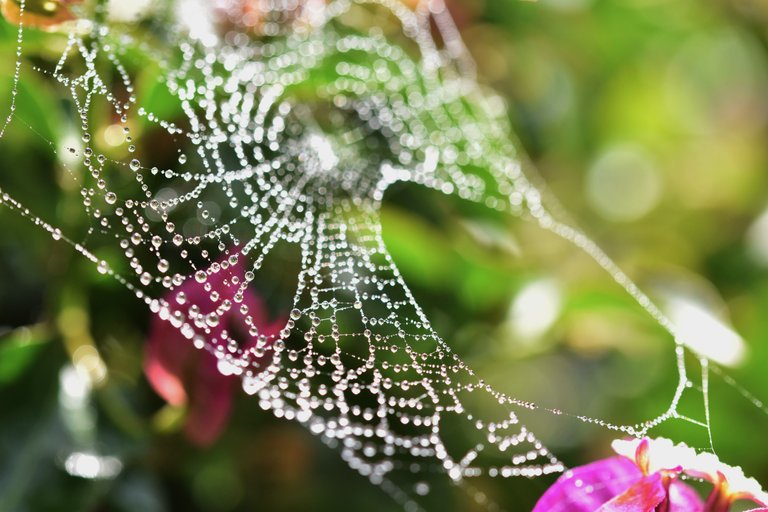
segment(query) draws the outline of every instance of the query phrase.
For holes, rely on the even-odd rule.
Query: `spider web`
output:
[[[90,31],[72,30],[57,64],[50,69],[34,68],[57,81],[70,97],[81,128],[82,147],[64,148],[71,173],[79,179],[84,213],[93,221],[85,240],[75,241],[1,191],[0,203],[25,216],[90,259],[100,272],[116,278],[155,314],[172,324],[196,347],[216,355],[222,372],[240,376],[244,390],[275,416],[297,421],[338,451],[349,465],[410,510],[429,508],[430,496],[451,483],[463,486],[489,510],[497,507],[470,483],[474,477],[532,477],[564,471],[565,465],[520,422],[520,412],[539,409],[555,416],[565,413],[508,396],[489,387],[437,334],[412,295],[382,241],[380,211],[385,191],[396,182],[412,182],[530,220],[566,239],[592,256],[676,340],[674,326],[591,239],[569,224],[557,220],[536,187],[523,175],[502,101],[476,83],[471,60],[442,1],[421,2],[415,11],[395,0],[338,0],[305,8],[264,1],[264,32],[271,36],[259,40],[235,32],[220,40],[209,31],[177,29],[163,50],[95,23]],[[275,246],[285,242],[299,246],[301,261],[290,317],[278,336],[262,336],[242,299]],[[683,344],[674,347],[679,379],[668,409],[655,418],[633,425],[620,425],[576,414],[571,416],[637,437],[671,418],[682,419],[706,429],[711,439],[707,387],[708,361],[701,358],[701,387],[689,380]],[[163,89],[181,110],[183,121],[167,119],[141,106],[123,61],[131,55],[163,68]],[[116,119],[130,155],[125,161],[110,159],[91,146],[93,112],[106,110]],[[151,155],[134,147],[130,127],[139,123],[155,125],[178,153],[173,165],[154,164]],[[373,5],[393,15],[401,25],[397,38],[375,28],[366,33],[348,26],[345,16],[362,5]],[[191,276],[209,291],[217,310],[206,314],[184,306],[188,299],[178,288]],[[698,387],[703,399],[704,419],[687,418],[677,411],[683,394]],[[11,109],[3,130],[16,119],[15,102],[22,68],[23,14]],[[494,402],[494,417],[472,410],[475,403]],[[235,315],[239,325],[217,329],[223,315]],[[104,248],[120,248],[119,257],[110,261],[98,254]],[[248,332],[256,344],[241,345],[237,331]],[[445,432],[462,431],[462,446]],[[242,279],[232,269],[243,264],[249,268]],[[125,94],[115,95],[115,81]]]

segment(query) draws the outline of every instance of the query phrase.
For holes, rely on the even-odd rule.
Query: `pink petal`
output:
[[[208,352],[200,351],[201,359],[196,378],[191,385],[192,389],[191,399],[184,432],[191,441],[199,446],[209,446],[218,438],[226,426],[231,412],[235,378],[231,376],[226,376],[219,372],[217,368],[218,359]]]
[[[279,333],[286,325],[287,318],[279,318],[268,324],[268,313],[262,299],[251,290],[247,289],[244,294],[243,303],[248,308],[248,312],[244,314],[237,308],[233,311],[229,321],[229,325],[236,335],[238,334],[243,335],[245,339],[241,346],[244,350],[255,346],[259,336],[253,336],[248,333],[247,325],[245,321],[246,315],[250,315],[254,324],[258,327],[259,335],[267,337],[267,346],[270,346]],[[253,371],[258,371],[269,363],[269,353],[267,352],[262,358],[251,360],[257,364]]]
[[[170,404],[177,407],[185,404],[187,400],[187,396],[181,381],[174,372],[168,370],[157,358],[150,355],[146,357],[145,366],[144,370],[151,385],[157,394]]]
[[[635,463],[645,475],[649,475],[649,461],[648,456],[649,446],[649,442],[648,438],[643,438],[638,445],[636,449],[635,456]]]
[[[675,479],[670,485],[668,495],[670,503],[670,512],[704,512],[704,502],[696,491],[689,486]]]
[[[194,277],[190,276],[178,287],[166,294],[165,299],[170,303],[173,310],[178,310],[186,314],[192,304],[197,306],[203,315],[212,312],[225,300],[233,300],[241,285],[232,283],[232,278],[237,277],[241,283],[244,279],[245,269],[242,256],[234,265],[229,265],[226,269],[221,266],[226,261],[226,253],[222,255],[216,262],[220,267],[218,272],[214,272],[209,269],[205,271],[207,276],[204,283],[199,283]],[[179,291],[186,295],[186,303],[182,306],[178,306],[175,299]],[[219,298],[215,303],[210,296],[212,291],[219,293]],[[206,286],[210,286],[210,291],[206,290]]]
[[[597,512],[653,512],[657,506],[665,500],[667,494],[662,481],[662,477],[660,473],[654,473],[638,481],[623,493],[610,500],[598,509]]]
[[[170,404],[176,406],[188,405],[185,433],[192,442],[201,446],[210,445],[220,434],[227,422],[230,413],[233,387],[232,377],[222,375],[217,368],[217,358],[207,351],[195,349],[191,341],[187,339],[171,324],[156,316],[152,319],[145,357],[145,373],[150,384],[157,393]]]
[[[266,308],[262,299],[250,289],[246,289],[243,295],[243,305],[247,306],[248,310],[247,315],[250,315],[255,325],[261,328],[268,322],[268,314]],[[234,314],[235,317],[244,319],[245,317],[236,306]]]
[[[225,376],[218,371],[218,358],[206,350],[196,350],[191,341],[183,336],[180,330],[156,315],[151,320],[145,358],[145,372],[149,382],[158,394],[169,403],[176,406],[187,404],[188,409],[185,433],[190,440],[196,444],[206,446],[214,442],[226,426],[232,407],[232,396],[236,379],[232,376]],[[235,275],[242,282],[246,273],[242,257],[237,263],[208,276],[206,283],[199,283],[193,278],[189,278],[164,297],[173,310],[187,316],[191,307],[196,306],[202,314],[212,313],[224,300],[233,300],[240,287],[230,282]],[[258,338],[248,335],[245,316],[237,306],[220,316],[218,327],[212,328],[206,338],[213,344],[222,338],[223,329],[230,331],[230,337],[243,336],[241,349],[254,343]],[[286,324],[284,319],[268,324],[268,314],[262,298],[247,288],[243,295],[243,304],[248,307],[248,313],[262,335],[273,336]],[[181,306],[175,301],[180,291],[186,295],[186,300]],[[209,295],[214,291],[220,295],[217,301],[213,301]],[[210,284],[210,292],[204,288]]]
[[[151,320],[146,348],[144,368],[148,381],[155,391],[168,403],[175,406],[180,406],[186,403],[188,399],[182,380],[183,370],[187,365],[195,349],[191,345],[190,341],[185,339],[174,326],[155,315]]]
[[[593,512],[606,502],[623,493],[643,478],[642,473],[633,462],[623,456],[617,456],[595,462],[569,470],[552,485],[539,500],[532,512]]]

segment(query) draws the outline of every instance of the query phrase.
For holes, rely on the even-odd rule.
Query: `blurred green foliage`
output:
[[[758,397],[766,399],[768,348],[768,228],[758,220],[768,204],[768,4],[757,0],[539,0],[452,0],[449,5],[478,67],[479,79],[507,99],[511,121],[531,162],[528,168],[581,226],[646,290],[660,299],[670,290],[691,293],[728,318],[747,343],[746,358],[727,373]],[[241,396],[226,435],[210,450],[195,449],[178,433],[184,412],[169,410],[149,388],[141,371],[148,312],[131,295],[24,218],[0,208],[0,511],[84,511],[397,510],[392,502],[299,427],[264,415],[253,401]],[[437,331],[479,374],[500,391],[553,408],[626,424],[656,416],[668,407],[676,380],[672,340],[591,260],[574,247],[522,219],[507,218],[414,186],[399,186],[388,193],[383,215],[385,242]],[[78,239],[89,225],[79,210],[78,188],[51,151],[73,134],[71,108],[42,76],[26,73],[18,97],[18,117],[0,143],[0,187]],[[765,431],[768,417],[715,374],[709,387],[715,448],[724,461],[743,465],[748,474],[768,483]],[[569,464],[580,464],[606,454],[613,432],[563,416],[534,412],[522,419]],[[62,403],[60,372],[83,345],[96,350],[109,378],[73,410]],[[73,450],[93,450],[120,458],[125,468],[115,480],[94,481],[67,475],[64,458]],[[476,485],[492,497],[527,511],[553,478],[526,481],[481,480]],[[288,249],[259,283],[275,311],[284,311],[299,261]],[[155,69],[137,58],[128,64],[143,102],[154,112],[174,117]],[[0,22],[0,105],[9,98],[15,51],[15,27]],[[33,61],[49,63],[61,52],[62,38],[28,30],[24,48]],[[554,316],[531,327],[516,305],[533,283]],[[654,432],[706,446],[705,432],[682,421],[671,421]],[[133,130],[139,146],[158,160],[165,158],[147,125]],[[441,510],[478,510],[458,489],[441,497]],[[701,394],[695,394],[680,407],[692,417],[703,417]],[[101,113],[101,131],[110,124],[107,114]]]

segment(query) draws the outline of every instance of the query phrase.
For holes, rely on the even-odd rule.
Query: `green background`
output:
[[[757,397],[768,400],[768,226],[758,221],[768,205],[768,6],[760,0],[484,0],[451,0],[449,6],[478,67],[478,79],[504,97],[532,179],[542,182],[563,208],[653,298],[683,293],[694,297],[727,321],[747,341],[744,361],[724,371]],[[141,367],[149,313],[135,298],[73,251],[7,208],[0,207],[0,511],[252,511],[397,510],[395,503],[297,425],[262,414],[254,400],[239,395],[231,424],[212,449],[195,449],[180,433],[181,412],[165,407],[146,382]],[[668,408],[677,378],[672,340],[597,264],[571,245],[521,219],[502,219],[417,186],[398,185],[387,194],[383,216],[385,240],[416,298],[439,333],[487,382],[511,395],[551,407],[627,425],[656,416]],[[77,189],[48,146],[65,144],[75,120],[54,84],[40,74],[25,73],[19,90],[18,117],[0,141],[0,187],[75,238],[87,231]],[[710,386],[713,443],[722,461],[743,466],[748,474],[768,483],[768,415],[714,374]],[[523,419],[567,464],[578,465],[607,455],[615,432],[551,414],[534,414]],[[60,399],[59,372],[70,360],[73,346],[95,346],[110,375],[83,410],[67,410]],[[61,465],[69,450],[91,445],[124,461],[124,472],[115,480],[91,481],[68,476]],[[531,480],[479,480],[477,486],[512,510],[527,510],[555,478]],[[513,306],[531,283],[544,284],[554,316],[529,337]],[[5,110],[10,93],[15,47],[15,27],[0,22],[0,106]],[[30,62],[51,62],[61,50],[61,38],[29,30],[24,47]],[[671,421],[652,432],[707,447],[706,431],[683,421]],[[130,68],[143,101],[151,103],[157,68]],[[460,491],[442,496],[441,511],[482,510]],[[679,409],[691,417],[703,419],[702,394],[689,393]],[[279,275],[263,285],[277,289],[282,283]],[[149,19],[136,30],[159,30]],[[692,380],[699,379],[691,357]]]

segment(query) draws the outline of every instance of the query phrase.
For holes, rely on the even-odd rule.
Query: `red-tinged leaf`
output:
[[[40,28],[46,30],[53,30],[63,23],[69,21],[77,19],[69,7],[72,5],[82,3],[82,0],[54,0],[40,1],[38,0],[25,2],[25,11],[21,14],[20,3],[18,0],[0,0],[0,12],[7,21],[13,24],[18,24],[21,19],[23,26]]]

